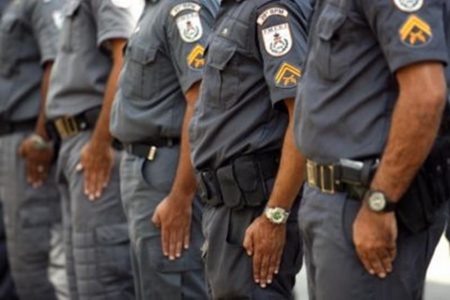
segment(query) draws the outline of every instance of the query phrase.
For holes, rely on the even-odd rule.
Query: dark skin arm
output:
[[[191,222],[192,209],[192,205],[197,186],[194,170],[190,156],[189,131],[189,125],[193,115],[195,103],[199,93],[200,83],[196,83],[186,92],[185,97],[187,104],[182,127],[180,154],[177,171],[171,191],[167,197],[158,205],[152,218],[152,222],[157,226],[161,228],[161,241],[163,254],[171,260],[181,257],[182,250],[189,248]]]
[[[273,224],[263,215],[253,221],[246,231],[243,245],[249,256],[253,256],[253,271],[254,281],[264,288],[272,282],[274,274],[278,273],[285,244],[286,234],[286,224]],[[305,159],[297,149],[295,144],[293,131],[294,125],[294,99],[291,98],[284,101],[286,107],[289,115],[289,124],[285,134],[279,169],[273,190],[267,206],[272,207],[281,207],[289,211],[291,208],[298,194],[304,179]]]
[[[112,137],[109,128],[110,114],[112,105],[117,88],[117,84],[119,76],[123,63],[123,49],[126,43],[125,39],[113,39],[108,41],[109,48],[111,52],[113,63],[106,86],[102,108],[90,141],[81,150],[80,160],[76,170],[84,172],[84,194],[92,201],[100,198],[104,189],[108,185],[110,178],[110,174],[113,167],[114,157],[114,152],[111,145],[112,141]]]
[[[408,66],[398,71],[396,75],[400,91],[392,118],[392,123],[387,144],[380,165],[371,185],[371,189],[384,192],[387,197],[393,201],[398,202],[408,188],[416,174],[428,155],[436,138],[446,100],[446,84],[443,66],[439,63],[427,62]],[[392,265],[396,255],[396,248],[397,228],[396,217],[394,213],[375,213],[369,210],[365,200],[353,224],[353,239],[357,253],[362,263],[368,272],[381,278],[385,278],[392,270]]]
[[[38,149],[37,150],[31,137],[24,140],[19,148],[19,153],[26,161],[27,180],[34,188],[38,188],[45,182],[48,177],[50,167],[53,159],[54,151],[52,147],[45,149]],[[49,140],[45,127],[45,104],[48,90],[50,74],[54,62],[46,62],[44,65],[44,71],[41,86],[41,97],[40,110],[34,133],[38,135],[48,142]]]

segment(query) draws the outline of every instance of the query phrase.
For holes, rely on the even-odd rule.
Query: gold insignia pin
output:
[[[300,77],[302,73],[301,70],[295,67],[288,63],[283,63],[280,68],[275,77],[275,81],[278,86],[287,87],[291,87],[296,85],[299,77]]]
[[[416,15],[411,15],[403,25],[399,32],[401,40],[406,44],[412,46],[421,46],[427,44],[431,40],[432,36],[432,30],[429,24]]]
[[[198,44],[192,49],[192,50],[188,56],[187,59],[188,64],[191,68],[198,69],[202,69],[205,64],[205,61],[203,56],[204,54],[205,49],[202,45]]]

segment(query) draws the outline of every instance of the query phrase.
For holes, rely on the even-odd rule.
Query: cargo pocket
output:
[[[345,73],[349,66],[349,53],[345,52],[340,46],[340,29],[344,24],[346,20],[346,16],[343,11],[332,5],[328,4],[324,9],[319,17],[317,24],[317,32],[318,38],[313,52],[317,59],[314,59],[316,67],[320,73],[321,77],[326,80],[334,81],[340,78],[341,75]]]
[[[123,88],[123,92],[126,97],[133,97],[147,100],[151,98],[152,93],[159,93],[159,79],[160,73],[157,69],[155,62],[157,56],[158,50],[157,48],[152,48],[148,49],[141,45],[136,44],[131,44],[126,51],[126,63],[124,69],[124,73],[121,80],[124,80]]]
[[[95,231],[96,233],[96,257],[99,279],[102,283],[110,285],[115,283],[121,285],[132,279],[131,266],[129,237],[127,224],[115,224],[97,227]]]
[[[237,95],[236,91],[239,90],[240,81],[239,70],[239,65],[237,61],[232,62],[232,58],[235,56],[237,49],[237,45],[218,37],[217,37],[211,41],[208,50],[208,54],[206,57],[207,69],[204,75],[212,78],[208,81],[214,85],[209,89],[219,95],[207,96],[206,103],[209,107],[216,108],[230,108],[237,100]],[[230,66],[226,69],[225,71],[225,66]]]

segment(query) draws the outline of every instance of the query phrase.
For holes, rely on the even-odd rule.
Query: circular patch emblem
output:
[[[121,8],[129,8],[131,4],[131,1],[133,0],[111,0],[114,5]]]
[[[401,10],[405,12],[413,12],[417,11],[422,8],[424,0],[394,0],[395,5]]]
[[[279,57],[284,55],[288,53],[292,47],[292,43],[293,45],[290,29],[288,23],[273,26],[262,30],[262,34],[266,51],[271,55],[275,57]]]
[[[176,19],[177,26],[181,37],[184,42],[188,43],[192,43],[199,40],[203,35],[203,30],[200,18],[198,12],[193,12],[181,16]]]

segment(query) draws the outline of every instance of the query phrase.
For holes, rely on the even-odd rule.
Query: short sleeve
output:
[[[43,64],[48,61],[52,61],[56,58],[59,32],[63,21],[62,9],[63,1],[59,0],[51,0],[49,1],[37,1],[31,15],[31,24],[33,33],[38,45],[41,57],[41,63]]]
[[[417,0],[413,1],[397,0],[358,0],[361,8],[368,21],[369,25],[374,33],[385,56],[391,71],[394,72],[400,68],[414,63],[426,61],[440,61],[446,64],[448,61],[448,52],[446,43],[445,28],[445,17],[444,19],[445,5],[444,0]]]
[[[195,2],[182,2],[171,7],[168,18],[168,35],[169,37],[167,41],[172,61],[176,70],[178,79],[183,92],[186,93],[193,84],[201,80],[203,67],[205,66],[204,55],[206,41],[211,31],[215,12],[199,3]]]
[[[97,44],[100,48],[107,41],[113,39],[128,39],[132,33],[142,10],[143,4],[142,0],[91,0],[92,8],[97,27]]]
[[[297,85],[302,74],[302,67],[304,63],[307,49],[307,31],[308,17],[311,11],[310,6],[298,7],[294,7],[292,3],[285,3],[281,2],[270,4],[259,9],[257,19],[257,32],[260,51],[262,57],[264,69],[264,75],[270,92],[272,103],[275,104],[279,101],[295,97]]]

